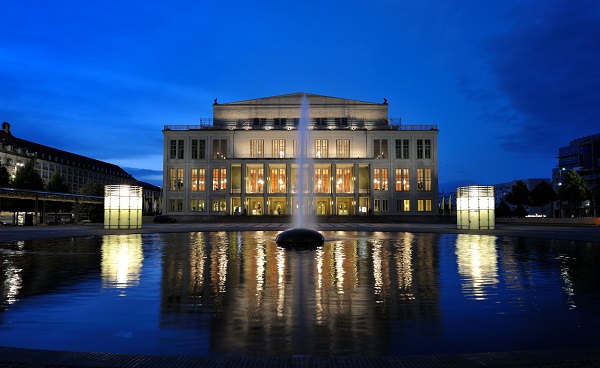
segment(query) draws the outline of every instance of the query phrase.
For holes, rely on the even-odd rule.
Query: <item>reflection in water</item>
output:
[[[335,355],[372,354],[380,355],[457,353],[481,351],[551,348],[600,341],[600,297],[597,292],[600,279],[596,263],[600,256],[598,244],[471,235],[364,232],[324,232],[326,243],[317,250],[293,250],[276,247],[275,232],[203,232],[180,234],[119,235],[0,244],[0,276],[3,287],[0,314],[0,345],[90,351],[186,355],[230,354],[267,355]],[[126,292],[128,298],[113,298],[117,294]]]
[[[143,262],[142,243],[142,239],[141,234],[130,234],[126,235],[107,235],[103,237],[101,270],[102,274],[102,288],[115,288],[122,289],[138,285]]]
[[[571,309],[577,308],[577,306],[574,300],[575,292],[570,272],[571,272],[569,265],[570,257],[566,255],[562,254],[557,257],[560,262],[560,273],[564,283],[563,289],[567,297],[567,303]]]
[[[197,313],[203,314],[203,308],[210,308],[212,321],[210,325],[211,347],[216,351],[231,351],[251,354],[272,351],[282,353],[337,353],[350,353],[356,350],[373,353],[389,353],[394,343],[380,338],[389,335],[387,322],[402,303],[403,315],[411,315],[410,309],[423,319],[439,320],[439,310],[430,306],[436,305],[439,292],[434,292],[438,272],[434,270],[436,253],[433,249],[436,235],[430,235],[416,243],[414,234],[403,234],[391,243],[385,234],[366,241],[352,233],[337,232],[334,239],[315,251],[288,250],[276,246],[272,233],[240,233],[200,233],[190,234],[190,251],[186,254],[183,246],[169,246],[164,249],[163,275],[168,277],[163,280],[163,323],[182,328],[188,328],[198,322]],[[205,269],[210,270],[210,285],[198,284],[184,292],[186,280],[201,280]],[[421,275],[423,298],[417,301],[413,286],[414,272]],[[420,266],[413,266],[412,256],[415,251],[425,257],[419,261]],[[188,314],[181,315],[182,305],[187,306]],[[190,300],[203,300],[202,304],[193,304]],[[167,318],[171,313],[177,313],[177,318]],[[373,308],[381,304],[379,311]],[[187,267],[186,262],[196,266]]]
[[[462,279],[462,287],[466,297],[478,300],[483,300],[489,297],[490,293],[490,288],[494,288],[498,283],[498,264],[496,248],[496,236],[459,234],[456,240],[456,250],[458,269],[459,274]]]

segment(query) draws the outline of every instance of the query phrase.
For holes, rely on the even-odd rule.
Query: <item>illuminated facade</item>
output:
[[[318,215],[398,215],[425,216],[438,214],[437,197],[438,188],[437,125],[403,125],[388,118],[388,102],[375,103],[306,94],[310,107],[310,137],[301,143],[298,137],[298,125],[303,92],[223,104],[213,103],[213,118],[192,126],[168,125],[163,128],[164,142],[163,213],[186,220],[205,215],[291,215],[294,208],[302,207]],[[296,188],[298,165],[295,161],[301,154],[311,159],[305,169],[304,188]],[[304,190],[306,203],[300,207],[295,202],[300,190]]]

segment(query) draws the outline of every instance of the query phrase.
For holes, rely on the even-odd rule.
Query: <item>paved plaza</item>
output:
[[[103,353],[85,353],[0,347],[0,367],[242,367],[448,367],[600,367],[600,342],[596,341],[589,347],[533,351],[495,352],[468,354],[402,356],[363,356],[357,351],[355,356],[332,357],[310,356],[255,357],[233,356],[201,357],[182,357]],[[105,230],[101,224],[95,224],[66,226],[0,227],[0,242],[7,242],[48,238],[131,233],[234,231],[282,231],[291,227],[289,223],[268,222],[258,223],[222,222],[218,223],[186,223],[164,224],[144,223],[141,230]],[[362,231],[456,233],[483,234],[501,236],[547,238],[595,243],[600,247],[600,227],[582,227],[507,225],[497,224],[495,230],[457,230],[454,224],[361,223],[316,223],[314,228],[324,231]]]

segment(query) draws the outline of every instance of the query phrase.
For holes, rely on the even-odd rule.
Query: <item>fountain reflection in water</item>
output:
[[[306,147],[310,137],[310,131],[309,126],[310,122],[309,105],[305,94],[302,99],[300,117],[298,127],[298,139],[299,143],[297,159],[296,186],[297,200],[292,209],[293,224],[293,228],[285,231],[279,234],[276,239],[276,243],[281,246],[304,247],[315,247],[323,245],[324,241],[323,235],[317,231],[308,227],[314,224],[314,219],[312,214],[311,205],[309,174],[313,165],[310,158],[308,156]]]

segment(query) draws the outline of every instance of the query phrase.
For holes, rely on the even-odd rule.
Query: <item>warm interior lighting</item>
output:
[[[461,187],[457,188],[457,229],[494,229],[495,225],[495,213],[494,186],[469,186],[467,187]]]
[[[125,185],[107,185],[105,188],[105,197],[104,208],[105,212],[104,225],[104,229],[138,229],[142,227],[142,206],[143,202],[142,193],[142,187]]]

